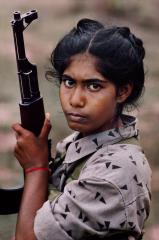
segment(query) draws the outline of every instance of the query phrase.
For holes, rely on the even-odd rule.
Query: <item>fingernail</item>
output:
[[[50,113],[46,113],[46,118],[49,122],[50,120]]]

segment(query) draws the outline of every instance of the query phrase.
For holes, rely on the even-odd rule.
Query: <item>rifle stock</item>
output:
[[[13,32],[15,48],[16,57],[18,73],[20,90],[21,96],[21,100],[19,104],[20,109],[21,123],[23,127],[33,132],[37,136],[38,136],[42,128],[44,121],[45,117],[45,113],[44,108],[43,99],[40,95],[37,74],[37,70],[36,65],[31,64],[26,57],[25,50],[23,35],[23,32],[33,20],[37,19],[38,15],[36,10],[31,10],[31,11],[21,15],[19,11],[14,12],[14,18],[11,22]],[[17,213],[19,209],[22,195],[23,191],[23,187],[18,187],[11,189],[0,189],[1,202],[0,207],[0,214],[8,214]],[[49,158],[51,155],[51,145],[49,139]]]

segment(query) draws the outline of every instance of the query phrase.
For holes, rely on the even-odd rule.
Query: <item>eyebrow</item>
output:
[[[103,80],[96,78],[89,78],[91,79],[86,79],[81,82],[85,82],[94,83],[100,83],[98,82],[103,83],[107,83],[108,81],[107,80]],[[66,79],[64,78],[69,79],[73,81],[77,81],[70,76],[65,74],[63,76],[62,74],[62,79]]]

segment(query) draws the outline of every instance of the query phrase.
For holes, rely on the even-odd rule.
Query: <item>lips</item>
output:
[[[74,112],[71,112],[66,114],[68,119],[69,120],[75,122],[83,123],[87,121],[87,117],[78,113]]]

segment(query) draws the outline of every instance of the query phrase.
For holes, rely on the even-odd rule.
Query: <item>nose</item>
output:
[[[79,87],[75,87],[77,88],[73,89],[70,99],[70,104],[72,107],[76,107],[76,108],[80,107],[84,107],[85,105],[86,100],[84,92],[84,89],[83,89]]]

